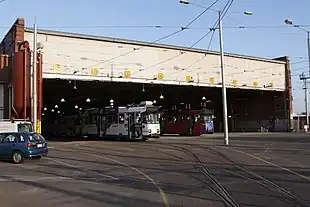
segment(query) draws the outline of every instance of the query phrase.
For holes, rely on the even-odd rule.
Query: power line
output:
[[[217,27],[218,23],[217,19],[214,24],[213,28],[212,28],[205,34],[195,42],[189,47],[190,49],[197,45],[199,43],[204,39],[213,31],[213,33],[212,37],[213,37],[215,29],[214,27]],[[146,68],[144,68],[143,73],[144,71],[157,66],[164,63],[181,56],[187,53],[183,51],[178,51],[180,52],[179,54],[162,61],[159,62]],[[221,18],[222,19],[224,17],[228,10],[231,6],[234,0],[228,0],[226,4],[223,9],[223,14]],[[135,73],[142,72],[140,71],[139,71]],[[186,70],[188,69],[183,69]],[[134,72],[133,74],[135,74]],[[211,40],[212,42],[212,39]]]
[[[270,66],[268,67],[256,68],[252,70],[258,71],[270,69],[274,69],[279,67],[283,67],[283,64],[280,64],[276,66]],[[175,56],[168,58],[170,59],[160,61],[160,63],[164,62],[168,62],[167,61],[184,54],[186,54],[186,52],[179,50],[180,53]],[[290,65],[301,64],[299,63],[304,63],[309,62],[306,60],[302,60],[300,61],[290,62]],[[58,53],[56,54],[65,57],[72,57],[77,59],[82,60],[81,57],[75,56],[69,56],[65,54],[60,54]],[[227,75],[241,74],[244,73],[244,69],[242,72],[238,72],[228,73]],[[237,69],[242,69],[233,65],[225,64],[226,67],[231,67]],[[300,67],[302,68],[293,69],[290,71],[294,72],[298,70],[301,70],[305,68],[306,67]],[[101,60],[93,59],[87,59],[95,62],[99,62]],[[133,62],[133,63],[128,62],[123,64],[132,64],[136,65],[138,63]],[[204,57],[208,55],[206,52],[205,55],[201,58],[206,58]],[[150,66],[146,68],[150,68],[153,66]],[[159,64],[159,63],[155,64],[155,65]],[[87,69],[86,67],[84,70]],[[182,70],[185,71],[185,69]],[[272,74],[274,73],[269,73]],[[121,64],[120,62],[119,64]]]
[[[237,81],[243,81],[248,80],[246,81],[252,80],[252,81],[264,78],[272,77],[269,75],[261,75],[252,78],[248,78],[239,80]],[[279,66],[266,67],[254,69],[256,71],[266,69],[270,69],[279,67],[283,67],[283,65],[279,65]],[[280,77],[276,78],[272,78],[271,82],[272,81],[281,80],[283,79],[283,74],[279,74]],[[298,61],[296,62],[292,62],[291,65],[307,62],[308,61]],[[226,74],[230,76],[231,75],[241,74],[244,72],[238,72],[234,73]],[[139,77],[138,77],[134,79],[139,79],[144,80],[147,78]],[[176,81],[178,80],[168,79],[170,80],[165,80],[168,81]],[[227,86],[231,86],[231,84],[227,84]],[[206,82],[199,82],[202,83],[208,83]],[[202,72],[205,74],[208,72]],[[302,68],[297,68],[300,69],[304,69]],[[46,64],[48,63],[43,63]],[[230,65],[225,65],[228,66]],[[212,84],[215,85],[217,84]],[[63,66],[65,66],[64,64]],[[298,83],[299,85],[299,82]]]
[[[207,11],[214,5],[217,3],[218,3],[219,0],[215,0],[213,3],[197,16],[184,27],[181,27],[181,29],[174,32],[165,36],[154,41],[149,43],[149,44],[142,46],[131,51],[124,53],[120,55],[101,62],[95,65],[88,67],[89,68],[94,67],[99,64],[104,64],[102,63],[108,62],[123,56],[127,55],[136,51],[147,46],[149,46],[162,40],[177,34],[185,30],[186,29],[196,21]],[[76,70],[74,74],[78,72]]]
[[[217,20],[216,20],[213,26],[210,30],[211,32],[212,30],[212,33],[208,47],[207,51],[206,53],[209,51],[211,46],[212,42],[215,32],[215,28],[219,27],[218,26],[219,21]],[[232,1],[228,0],[228,1],[224,7],[223,9],[223,13],[221,19],[223,19],[226,14],[231,6],[233,2],[233,0]],[[207,55],[205,54],[205,56],[204,56],[188,66],[185,70],[187,70],[204,59]],[[199,41],[200,41],[206,37],[207,36],[203,36]],[[209,34],[208,32],[207,35]]]
[[[182,26],[172,25],[95,25],[75,26],[60,26],[62,25],[56,26],[42,26],[42,25],[38,28],[43,29],[175,29],[182,28]],[[241,25],[239,26],[223,26],[223,29],[270,29],[287,28],[291,28],[284,25],[257,25],[249,26]],[[211,28],[206,27],[188,27],[185,29],[190,30],[207,30]],[[7,29],[13,27],[11,26],[0,26],[0,29]],[[299,25],[302,27],[310,27],[310,25]]]
[[[245,26],[241,25],[243,26],[226,26],[222,28],[229,29],[271,29],[286,28],[290,28],[290,27],[283,25],[259,25],[249,26]],[[306,27],[310,27],[310,25],[301,25],[299,26]],[[197,27],[196,29],[198,29]]]

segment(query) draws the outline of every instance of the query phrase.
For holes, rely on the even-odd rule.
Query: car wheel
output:
[[[18,164],[22,163],[24,158],[21,152],[17,151],[15,152],[13,152],[12,156],[12,160],[14,164]]]

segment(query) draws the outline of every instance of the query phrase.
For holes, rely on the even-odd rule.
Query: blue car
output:
[[[17,164],[21,163],[27,158],[40,158],[48,154],[48,147],[47,142],[43,136],[37,133],[31,132],[14,132],[10,133],[0,133],[0,159],[8,159],[12,161]]]

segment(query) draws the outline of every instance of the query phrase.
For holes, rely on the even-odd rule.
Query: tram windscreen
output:
[[[156,113],[151,113],[149,114],[144,114],[143,116],[142,123],[149,124],[158,124],[159,122],[158,114]]]

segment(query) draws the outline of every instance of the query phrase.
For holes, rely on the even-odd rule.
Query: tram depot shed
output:
[[[57,119],[56,110],[61,117],[67,114],[73,114],[76,108],[99,107],[109,104],[110,99],[119,104],[124,105],[144,99],[160,101],[164,107],[177,106],[182,103],[190,104],[192,108],[201,108],[201,98],[206,97],[209,101],[207,106],[215,111],[215,131],[222,131],[221,77],[219,53],[205,50],[128,40],[95,36],[76,34],[54,31],[38,30],[38,44],[42,50],[39,50],[37,62],[38,119],[42,122],[42,126]],[[290,67],[288,56],[275,59],[267,59],[226,53],[224,58],[228,101],[229,131],[257,131],[264,127],[269,127],[272,123],[274,131],[289,131],[291,127],[292,99]],[[9,118],[13,116],[20,118],[31,118],[30,83],[31,54],[33,37],[33,29],[25,27],[24,19],[17,19],[0,44],[0,73],[1,87],[0,118]],[[53,116],[47,116],[56,105]],[[159,99],[161,94],[165,99]],[[59,102],[64,98],[66,102]],[[84,102],[89,98],[91,102]]]

